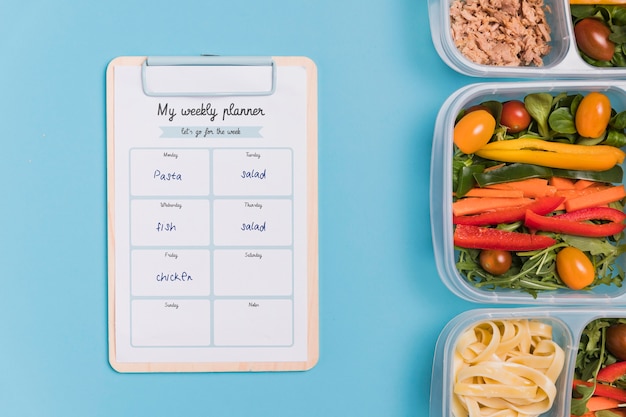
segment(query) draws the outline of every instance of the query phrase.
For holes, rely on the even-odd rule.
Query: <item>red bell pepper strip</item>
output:
[[[597,383],[594,390],[593,395],[596,395],[615,399],[621,402],[626,402],[626,390],[621,389],[613,386],[600,383]],[[583,385],[589,387],[593,386],[593,383],[580,380],[573,380],[573,387],[575,388],[579,385]]]
[[[626,361],[620,361],[607,366],[599,370],[596,378],[598,381],[611,383],[623,376],[626,376]]]
[[[537,215],[536,213],[527,210],[524,222],[525,226],[532,230],[537,230],[581,236],[592,237],[604,237],[613,235],[621,232],[626,226],[622,223],[623,219],[618,216],[612,215],[607,216],[606,210],[596,210],[601,208],[596,207],[587,209],[588,213],[578,217],[585,220],[597,219],[598,220],[610,220],[610,223],[598,224],[589,223],[570,219],[576,219],[575,215],[570,216],[562,215],[550,216],[552,217]],[[618,209],[614,211],[621,213]],[[597,217],[594,212],[598,213]]]
[[[593,207],[573,211],[560,214],[554,217],[575,221],[598,220],[606,220],[618,223],[623,222],[626,218],[626,214],[620,210],[608,207]]]
[[[513,251],[526,251],[543,249],[555,244],[556,240],[548,236],[515,232],[492,228],[461,224],[456,226],[454,233],[454,245],[465,248],[485,249],[489,249]]]
[[[510,208],[483,213],[475,215],[457,216],[453,216],[453,224],[475,225],[476,226],[493,225],[507,223],[512,223],[518,221],[524,220],[526,210],[530,210],[537,214],[544,215],[549,213],[556,209],[565,199],[565,197],[553,196],[541,197],[529,204],[515,208]]]

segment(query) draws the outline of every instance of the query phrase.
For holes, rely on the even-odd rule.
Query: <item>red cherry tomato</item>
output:
[[[505,273],[510,269],[512,262],[512,257],[510,251],[500,250],[482,250],[479,256],[479,261],[482,268],[486,271],[494,275],[501,275]]]
[[[606,329],[606,348],[616,357],[621,360],[626,360],[626,324],[621,323],[617,323],[612,325]]]
[[[517,133],[527,129],[531,121],[531,117],[522,101],[516,100],[511,100],[503,103],[500,124],[506,127],[508,132],[513,133]]]
[[[607,127],[611,117],[611,104],[609,98],[604,94],[597,92],[591,92],[581,100],[575,114],[575,126],[579,134],[584,137],[591,138],[596,138],[601,136]]]
[[[582,289],[591,284],[595,277],[595,270],[592,263],[586,255],[580,250],[574,247],[566,247],[558,252],[556,259],[556,267],[558,275],[565,285],[572,289],[577,290]]]
[[[615,51],[615,44],[609,38],[611,31],[607,25],[599,19],[593,18],[585,18],[576,23],[574,30],[576,41],[578,48],[588,56],[596,60],[611,61]]]

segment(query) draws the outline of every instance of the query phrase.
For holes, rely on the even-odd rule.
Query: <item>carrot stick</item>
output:
[[[589,195],[613,187],[612,185],[597,184],[595,185],[591,185],[587,187],[578,189],[564,190],[557,190],[555,194],[558,196],[562,196],[569,199]]]
[[[618,400],[606,397],[596,396],[592,396],[587,402],[587,407],[589,411],[596,411],[610,409],[619,407],[621,403]]]
[[[556,188],[548,184],[548,180],[541,178],[529,178],[529,179],[489,185],[484,188],[503,189],[514,189],[523,191],[525,197],[532,198],[554,195]]]
[[[505,208],[516,207],[528,204],[534,200],[527,198],[508,198],[486,197],[474,197],[472,198],[465,198],[455,201],[452,205],[452,211],[455,216],[470,215]]]
[[[591,186],[595,184],[597,185],[597,182],[590,180],[582,179],[578,179],[574,184],[574,188],[578,190],[580,190]]]
[[[613,186],[602,183],[596,183],[583,188],[578,189],[556,190],[555,195],[561,197],[565,197],[564,202],[558,207],[554,210],[565,210],[565,202],[571,199],[583,197],[609,188]]]
[[[558,190],[573,189],[574,187],[574,181],[568,178],[558,177],[554,176],[556,177],[551,177],[549,181],[549,184],[554,187]]]
[[[609,186],[608,188],[600,190],[599,191],[568,199],[564,202],[566,211],[573,211],[585,208],[599,206],[620,200],[626,197],[626,191],[623,185],[619,185],[615,186]]]
[[[502,190],[483,188],[473,188],[465,194],[465,197],[489,197],[512,198],[520,198],[525,196],[522,190]]]

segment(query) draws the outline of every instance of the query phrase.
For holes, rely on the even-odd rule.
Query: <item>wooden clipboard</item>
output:
[[[308,370],[317,363],[319,354],[318,291],[317,78],[316,65],[305,57],[199,57],[120,57],[111,61],[106,71],[107,127],[108,284],[109,362],[117,372],[215,372]]]

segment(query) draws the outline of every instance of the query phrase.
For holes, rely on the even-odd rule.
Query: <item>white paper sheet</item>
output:
[[[307,361],[307,349],[307,211],[306,74],[303,67],[278,67],[275,93],[267,96],[204,97],[154,97],[143,94],[140,66],[120,66],[115,68],[114,150],[115,190],[115,348],[117,361],[121,363],[258,362]],[[208,66],[192,70],[207,80],[216,69]],[[160,77],[177,76],[178,67],[159,68]],[[251,76],[248,68],[247,77],[267,78],[266,68]],[[229,72],[219,67],[219,77],[228,76]]]

